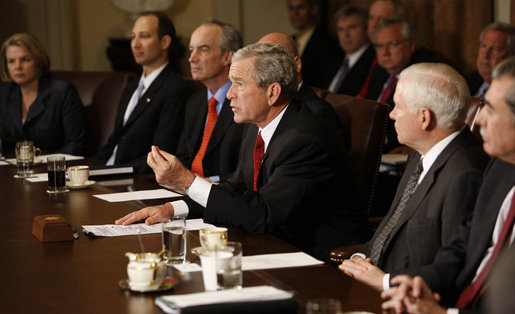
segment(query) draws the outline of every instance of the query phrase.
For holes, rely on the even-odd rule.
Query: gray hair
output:
[[[368,13],[367,11],[355,6],[349,5],[343,7],[336,12],[334,16],[334,24],[337,25],[338,21],[342,20],[354,15],[358,16],[360,23],[365,30],[367,29],[368,23],[367,24],[368,18]]]
[[[463,126],[471,100],[470,93],[465,79],[456,71],[448,65],[441,63],[417,63],[406,68],[400,74],[400,78],[408,77],[404,82],[402,91],[402,95],[412,113],[419,109],[425,107],[433,112],[438,126],[445,129],[458,129]]]
[[[485,32],[489,30],[497,31],[505,33],[507,36],[507,42],[509,49],[509,54],[510,56],[515,55],[515,27],[509,24],[501,22],[496,22],[491,24],[490,24],[485,27],[480,34],[480,41],[481,41]]]
[[[214,18],[208,18],[203,21],[201,25],[215,25],[220,27],[222,31],[219,42],[219,47],[222,52],[235,51],[239,49],[243,46],[243,41],[241,33],[235,27],[230,24],[226,23]]]
[[[506,76],[510,78],[514,81],[511,86],[506,93],[504,97],[505,102],[506,102],[510,109],[512,114],[512,120],[515,121],[515,56],[507,58],[497,65],[494,69],[492,73],[492,78],[497,79]]]
[[[266,88],[273,83],[280,83],[283,97],[287,99],[291,99],[296,95],[297,87],[297,75],[295,62],[291,54],[287,52],[278,44],[260,43],[256,43],[247,46],[237,51],[233,56],[232,63],[242,60],[252,58],[254,62],[253,64],[254,68],[250,76],[260,88]]]
[[[383,21],[377,26],[377,27],[374,32],[374,41],[375,41],[377,37],[377,33],[381,30],[395,24],[400,24],[401,28],[401,33],[403,37],[403,39],[405,39],[409,41],[413,41],[415,36],[409,25],[406,21],[399,19],[387,19]]]

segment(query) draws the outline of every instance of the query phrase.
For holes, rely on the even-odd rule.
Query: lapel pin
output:
[[[151,98],[146,98],[146,102],[149,103],[151,100]]]

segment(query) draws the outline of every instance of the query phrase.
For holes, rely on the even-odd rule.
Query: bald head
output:
[[[298,51],[296,43],[291,36],[281,33],[271,33],[262,37],[258,42],[259,43],[268,43],[277,44],[281,46],[282,48],[295,57],[298,57]]]
[[[299,56],[297,47],[296,43],[291,36],[281,33],[271,33],[262,37],[257,43],[264,43],[277,44],[281,46],[284,50],[293,56],[296,64],[297,70],[297,79],[299,83],[302,82],[302,73],[301,75],[302,64]]]

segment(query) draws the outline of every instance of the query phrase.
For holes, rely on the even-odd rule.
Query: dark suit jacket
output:
[[[184,105],[191,92],[187,84],[178,73],[174,72],[169,63],[143,94],[130,116],[125,125],[123,125],[123,119],[126,109],[139,81],[135,80],[127,85],[120,99],[113,132],[109,138],[107,144],[100,149],[96,159],[105,164],[111,155],[116,145],[118,145],[115,161],[115,165],[134,165],[138,167],[139,173],[150,172],[150,168],[146,164],[147,153],[151,150],[153,144],[170,153],[175,154],[183,126],[184,114]]]
[[[337,94],[344,94],[354,96],[358,95],[367,77],[371,67],[371,65],[376,55],[375,49],[370,43],[368,47],[358,60],[349,71],[345,77],[343,82],[339,89],[337,90]],[[336,74],[339,68],[335,68],[333,75],[333,79]],[[341,62],[343,64],[343,57]],[[328,84],[326,88],[330,87]]]
[[[483,78],[480,75],[478,71],[475,71],[465,76],[465,78],[470,91],[470,94],[473,96],[477,93],[479,89],[484,82]]]
[[[14,83],[8,83],[0,87],[0,137],[5,147],[13,147],[17,141],[28,140],[33,141],[35,146],[41,149],[46,153],[63,153],[81,155],[85,154],[86,122],[84,108],[75,87],[69,82],[48,76],[44,76],[39,79],[38,94],[36,99],[29,109],[25,123],[22,125],[21,108],[21,94],[20,87]]]
[[[316,27],[316,28],[309,40],[301,56],[302,66],[302,76],[304,81],[307,85],[322,88],[327,88],[331,82],[334,75],[333,71],[341,66],[341,62],[343,54],[336,40],[332,39],[321,27]]]
[[[335,129],[337,133],[339,138],[345,146],[343,146],[348,148],[345,142],[345,132],[340,120],[334,108],[328,102],[317,96],[315,92],[308,86],[304,82],[296,95],[295,99],[299,100],[301,103],[324,120]]]
[[[379,260],[378,266],[386,272],[390,272],[425,265],[432,263],[438,249],[449,244],[458,232],[458,227],[462,221],[470,218],[482,178],[483,171],[488,161],[488,156],[483,152],[482,148],[468,128],[465,128],[440,154],[424,177],[406,205],[396,226],[387,240]],[[420,158],[420,154],[416,152],[408,164],[400,183],[390,210],[378,228],[373,238],[365,247],[363,252],[369,255],[372,243],[383,229],[398,205],[404,189]]]
[[[258,192],[253,191],[253,152],[258,130],[256,126],[250,124],[245,133],[240,153],[240,159],[236,170],[226,183],[212,186],[206,209],[201,208],[189,199],[185,199],[190,209],[189,217],[203,216],[205,222],[239,228],[254,233],[273,233],[315,256],[321,259],[327,260],[329,251],[343,243],[354,243],[364,239],[363,234],[366,230],[366,219],[364,214],[359,211],[354,191],[354,182],[350,178],[346,152],[336,139],[334,130],[326,126],[321,119],[293,100],[286,110],[267,148],[258,178]]]
[[[214,176],[220,176],[221,181],[225,180],[236,168],[238,161],[238,156],[244,129],[246,125],[235,123],[233,119],[234,115],[230,107],[230,100],[226,99],[223,104],[214,129],[207,147],[203,162],[204,175],[207,177]],[[185,120],[177,155],[185,167],[190,168],[193,160],[201,144],[208,110],[207,90],[204,89],[197,92],[190,97],[186,105]]]
[[[486,251],[490,245],[493,231],[500,208],[507,194],[515,184],[515,165],[494,158],[487,168],[476,202],[472,219],[461,225],[459,233],[449,245],[439,250],[433,264],[417,269],[411,269],[405,272],[411,275],[421,275],[434,292],[438,292],[442,295],[443,303],[449,306],[453,306],[462,290],[470,284],[477,271]],[[482,299],[478,303],[480,308]]]

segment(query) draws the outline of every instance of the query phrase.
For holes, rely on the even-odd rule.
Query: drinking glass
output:
[[[34,173],[34,145],[32,141],[21,141],[16,143],[16,149],[15,147],[17,165],[18,169],[17,176],[23,178],[32,177]]]
[[[48,186],[47,193],[60,193],[69,191],[66,185],[65,178],[66,164],[64,156],[53,156],[47,158],[48,182]]]
[[[184,217],[179,216],[175,216],[168,219],[164,219],[162,222],[162,232],[163,248],[166,252],[166,255],[169,259],[168,264],[177,264],[184,263],[186,254],[185,255],[187,245],[186,240],[186,221]]]
[[[239,242],[228,241],[225,246],[216,246],[216,259],[217,281],[218,289],[222,290],[229,289],[242,289],[242,244]]]

